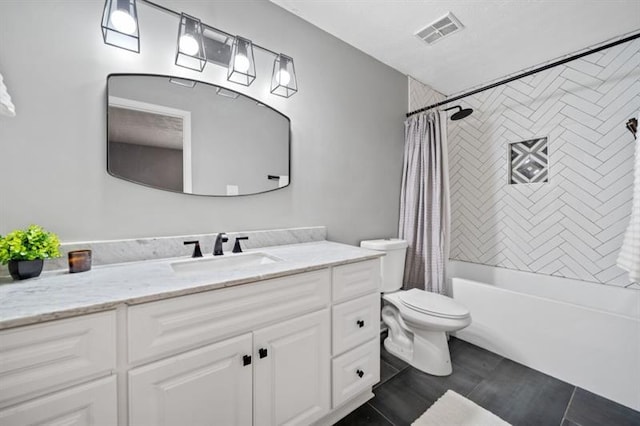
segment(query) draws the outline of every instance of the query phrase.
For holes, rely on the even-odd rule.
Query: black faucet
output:
[[[216,256],[223,255],[223,248],[222,243],[224,243],[228,241],[228,239],[225,235],[225,233],[219,233],[217,236],[215,241],[213,255]]]
[[[203,257],[200,246],[199,241],[195,240],[197,241],[186,241],[185,240],[184,245],[188,245],[193,244],[195,245],[192,257],[195,258]]]
[[[234,247],[232,251],[234,253],[242,253],[242,249],[240,243],[241,240],[247,240],[250,238],[246,236],[243,237],[236,237]]]

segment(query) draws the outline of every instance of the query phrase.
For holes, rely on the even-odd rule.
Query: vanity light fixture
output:
[[[293,59],[283,54],[278,54],[274,62],[271,86],[271,93],[280,96],[287,98],[296,93],[298,89]]]
[[[228,67],[227,80],[233,82],[247,86],[252,84],[256,77],[253,50],[253,45],[251,41],[240,36],[236,36],[233,42],[232,50]]]
[[[104,43],[139,53],[140,49],[139,42],[139,33],[136,0],[106,0],[101,23]]]
[[[202,26],[200,20],[182,13],[180,19],[175,64],[183,67],[202,72],[207,62],[205,54],[202,31]]]
[[[288,98],[298,91],[296,76],[292,58],[275,52],[240,36],[234,36],[229,33],[209,25],[192,16],[175,11],[150,0],[106,0],[102,18],[102,29],[104,43],[139,53],[140,49],[137,4],[144,4],[160,11],[179,18],[179,27],[175,61],[175,65],[202,72],[207,62],[222,66],[227,66],[227,80],[236,83],[248,86],[252,84],[256,77],[253,48],[255,48],[275,57],[271,86],[270,90],[272,94]]]

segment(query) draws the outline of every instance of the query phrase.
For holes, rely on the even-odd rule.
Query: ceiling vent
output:
[[[423,40],[428,44],[432,44],[447,36],[459,31],[464,28],[464,27],[456,17],[450,12],[448,14],[432,23],[417,33],[416,36]]]

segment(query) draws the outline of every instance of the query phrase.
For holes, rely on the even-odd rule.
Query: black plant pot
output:
[[[22,280],[37,277],[41,274],[43,267],[43,259],[38,259],[34,260],[10,260],[8,264],[9,271],[14,280]]]

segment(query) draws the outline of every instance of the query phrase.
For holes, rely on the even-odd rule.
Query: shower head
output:
[[[473,113],[473,109],[469,108],[464,109],[460,106],[456,106],[444,109],[444,111],[448,111],[454,109],[458,109],[458,111],[453,114],[452,113],[451,120],[456,121],[465,118]]]

